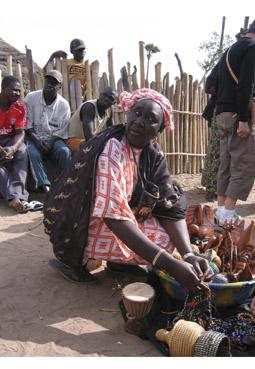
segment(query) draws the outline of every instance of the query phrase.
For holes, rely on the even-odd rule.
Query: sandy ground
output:
[[[97,274],[99,280],[96,284],[86,285],[77,285],[69,282],[64,279],[48,265],[48,260],[53,257],[52,248],[47,236],[44,232],[42,222],[42,212],[30,212],[26,214],[17,214],[7,207],[3,200],[0,200],[0,248],[1,252],[0,263],[0,357],[39,356],[50,357],[54,356],[61,357],[80,357],[84,356],[115,357],[127,356],[142,357],[163,356],[149,341],[144,341],[137,337],[126,333],[123,327],[123,320],[118,308],[118,303],[121,298],[120,291],[116,288],[118,281],[111,276],[102,267]],[[204,190],[200,187],[200,175],[180,175],[175,178],[180,182],[186,192],[189,203],[204,203]],[[237,210],[246,219],[253,219],[255,212],[255,187],[246,202],[239,204]],[[42,200],[41,195],[33,195],[32,199]]]

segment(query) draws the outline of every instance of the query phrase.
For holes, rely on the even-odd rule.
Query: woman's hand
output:
[[[201,257],[194,255],[190,255],[186,260],[186,262],[192,265],[199,279],[205,281],[205,282],[210,281],[214,274],[213,271],[210,266],[208,261],[205,259]]]
[[[176,261],[174,266],[172,262],[170,266],[169,265],[169,270],[166,271],[172,276],[185,288],[190,292],[194,294],[198,292],[203,286],[201,285],[202,281],[202,278],[199,278],[197,273],[193,265],[185,261],[178,261],[180,260]]]

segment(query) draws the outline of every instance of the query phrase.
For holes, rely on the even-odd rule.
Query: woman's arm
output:
[[[117,237],[129,247],[133,251],[138,255],[146,260],[151,264],[160,250],[160,247],[155,244],[146,237],[137,226],[129,221],[118,220],[109,218],[104,218],[105,223]],[[156,263],[157,267],[164,270],[174,277],[182,285],[192,292],[196,292],[200,287],[201,282],[193,266],[189,263],[175,259],[173,256],[166,252],[162,252],[158,257]]]
[[[159,222],[169,235],[176,247],[181,256],[187,255],[186,261],[191,264],[192,264],[199,278],[207,281],[211,279],[213,275],[212,269],[211,269],[207,260],[201,257],[199,257],[193,254],[186,222],[183,218],[183,220],[174,221],[162,218],[158,218]],[[190,253],[190,255],[186,254]]]

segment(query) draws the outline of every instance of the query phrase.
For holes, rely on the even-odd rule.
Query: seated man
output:
[[[34,91],[29,93],[24,100],[28,111],[27,138],[27,146],[32,172],[38,188],[44,192],[48,192],[50,188],[50,182],[44,169],[43,160],[48,157],[55,162],[59,173],[63,171],[70,159],[70,151],[64,141],[68,136],[68,128],[70,116],[70,110],[69,103],[62,96],[57,93],[61,87],[62,81],[62,76],[60,72],[56,70],[50,70],[45,76],[45,80],[43,90]]]
[[[104,129],[113,125],[112,116],[112,105],[116,104],[117,98],[117,92],[112,87],[108,87],[100,94],[99,99],[89,100],[80,105],[80,106],[73,115],[70,121],[69,130],[69,137],[68,144],[70,148],[75,149],[84,139],[87,141],[94,135],[98,133]]]
[[[3,198],[9,201],[9,206],[18,211],[23,211],[27,202],[28,197],[28,193],[25,188],[27,175],[27,164],[28,164],[26,147],[24,143],[24,138],[25,134],[24,130],[26,126],[26,111],[25,106],[22,102],[18,100],[20,97],[21,88],[19,80],[12,76],[5,76],[2,81],[0,97],[0,192]]]

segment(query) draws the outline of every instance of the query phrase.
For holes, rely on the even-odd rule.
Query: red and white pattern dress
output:
[[[121,142],[112,137],[107,143],[103,151],[99,157],[96,175],[96,193],[94,207],[91,216],[88,235],[88,243],[84,253],[84,265],[90,259],[97,259],[134,264],[147,264],[147,262],[132,251],[120,240],[114,234],[104,223],[103,218],[110,218],[118,220],[127,220],[137,225],[146,236],[157,245],[165,249],[170,253],[174,251],[174,246],[166,232],[155,217],[148,218],[142,223],[137,223],[136,219],[128,203],[131,198],[133,190],[137,182],[137,168],[130,145],[124,136]],[[133,148],[137,161],[139,160],[140,150]]]

